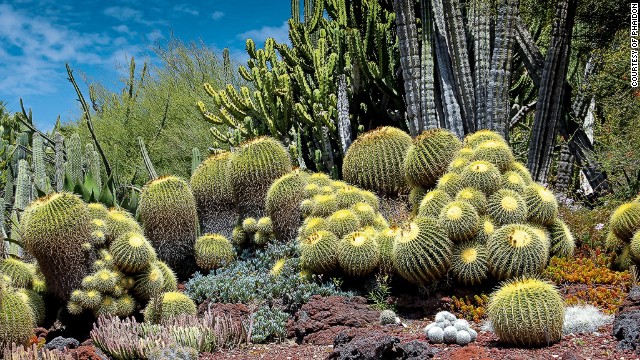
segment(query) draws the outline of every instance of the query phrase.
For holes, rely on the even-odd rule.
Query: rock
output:
[[[571,350],[567,350],[561,357],[560,359],[563,360],[584,360],[584,357],[581,356],[576,354],[576,353]]]
[[[411,341],[405,344],[401,344],[399,338],[379,332],[373,332],[360,336],[353,337],[348,343],[343,342],[349,337],[340,333],[336,338],[334,351],[329,355],[328,359],[347,360],[372,360],[377,359],[400,360],[413,360],[429,358],[435,356],[435,350],[429,347],[426,343],[416,340]]]
[[[640,354],[640,286],[633,286],[614,320],[613,325],[613,334],[615,338],[619,340],[618,348],[624,350],[635,350],[636,354]]]
[[[55,349],[61,351],[63,351],[65,348],[70,349],[75,349],[80,345],[79,341],[73,338],[66,338],[59,336],[45,344],[45,348],[49,350]]]
[[[366,299],[362,297],[354,297],[350,298],[339,296],[333,296],[323,297],[316,294],[291,317],[287,324],[288,338],[295,338],[298,343],[309,343],[317,345],[328,345],[332,343],[336,335],[351,328],[361,328],[379,323],[379,312],[371,309],[366,305]]]
[[[618,314],[615,319],[613,325],[613,334],[619,341],[618,348],[625,350],[634,350],[640,355],[640,310],[633,310],[631,311],[624,311]]]

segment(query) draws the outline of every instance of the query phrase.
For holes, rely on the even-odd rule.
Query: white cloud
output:
[[[128,25],[123,24],[115,26],[114,26],[111,28],[117,32],[130,35],[134,35],[137,33],[133,31],[127,26]]]
[[[105,65],[112,58],[115,46],[128,46],[126,40],[119,41],[120,45],[115,45],[112,39],[104,34],[90,33],[80,33],[67,26],[53,23],[49,18],[18,10],[7,4],[0,4],[0,97],[8,98],[38,94],[44,94],[56,92],[59,87],[66,86],[66,73],[64,65],[66,61],[74,67],[80,67],[84,65],[98,66]]]
[[[218,20],[222,18],[225,14],[224,12],[220,11],[214,11],[211,16],[213,20]]]
[[[289,43],[288,32],[289,28],[288,26],[288,22],[284,21],[281,26],[277,27],[269,26],[265,26],[259,29],[250,30],[237,35],[238,38],[243,39],[252,38],[257,45],[261,45],[267,38],[271,37],[275,39],[279,43]]]
[[[130,21],[128,20],[140,21],[142,18],[142,12],[129,7],[123,6],[114,6],[104,9],[103,13],[108,16],[113,17],[121,21]]]
[[[161,31],[157,29],[154,29],[154,30],[146,35],[147,40],[151,42],[153,42],[159,39],[164,37]]]
[[[182,12],[193,16],[197,16],[199,15],[199,11],[197,9],[189,8],[187,5],[183,4],[177,4],[179,5],[175,5],[173,9],[175,11]]]

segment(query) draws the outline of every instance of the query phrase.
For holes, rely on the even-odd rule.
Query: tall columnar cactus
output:
[[[72,290],[78,288],[83,277],[89,273],[89,264],[91,260],[91,251],[86,250],[86,244],[90,243],[92,228],[91,230],[89,212],[84,202],[74,195],[67,193],[53,193],[32,203],[25,211],[21,225],[23,240],[27,250],[37,259],[40,269],[46,279],[47,289],[57,297],[63,300],[67,300]]]
[[[200,151],[198,148],[192,148],[191,174],[193,174],[202,161]]]
[[[44,155],[44,150],[42,138],[38,134],[34,134],[32,144],[32,162],[34,173],[33,182],[37,189],[46,193],[51,192],[51,184],[46,172],[45,160]]]
[[[195,198],[188,184],[182,179],[171,176],[167,176],[153,180],[146,184],[140,198],[139,209],[145,235],[155,248],[159,259],[164,261],[179,274],[184,275],[188,274],[194,269],[194,249],[197,233],[198,222]]]
[[[83,159],[86,169],[85,173],[90,174],[93,179],[98,187],[98,188],[102,188],[101,167],[101,161],[99,153],[95,149],[92,143],[87,143],[85,147],[85,151]]]
[[[494,330],[501,342],[518,346],[546,346],[561,339],[564,320],[564,302],[555,286],[544,281],[532,278],[522,278],[503,283],[501,287],[491,295],[487,312],[490,321]]]
[[[62,134],[57,131],[54,135],[55,142],[54,146],[55,156],[55,182],[56,186],[55,190],[58,192],[62,191],[64,187],[65,170],[64,147],[64,138]]]
[[[235,201],[242,217],[264,217],[264,207],[266,195],[273,181],[292,170],[291,160],[287,151],[282,144],[272,138],[266,137],[259,137],[243,143],[232,155],[230,162],[231,183]]]
[[[79,134],[74,133],[67,139],[66,146],[66,154],[67,158],[66,167],[66,171],[69,175],[72,180],[77,183],[83,183],[82,157],[83,158],[82,146]]]
[[[345,156],[343,166],[343,176],[346,181],[360,187],[387,195],[396,195],[400,193],[408,193],[409,189],[404,177],[404,158],[412,142],[410,136],[401,130],[393,127],[382,127],[366,133],[357,138],[349,148]]]
[[[225,151],[212,155],[203,161],[195,170],[192,175],[190,182],[197,205],[198,215],[202,229],[204,233],[218,233],[226,236],[230,236],[233,228],[236,224],[238,217],[237,211],[235,205],[232,185],[231,180],[230,166],[231,152]]]

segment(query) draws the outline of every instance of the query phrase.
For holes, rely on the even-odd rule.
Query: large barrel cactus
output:
[[[91,227],[89,211],[85,203],[75,195],[68,193],[53,193],[33,202],[25,211],[25,215],[21,224],[23,237],[26,248],[37,260],[41,271],[45,277],[48,290],[61,300],[67,300],[72,290],[79,286],[83,277],[89,273],[89,267],[93,260],[93,252],[90,245],[92,229]]]
[[[265,216],[265,199],[270,186],[274,181],[292,170],[289,154],[282,144],[270,137],[260,137],[242,143],[232,155],[230,165],[232,187],[235,201],[242,218],[251,217],[259,218]]]
[[[297,229],[300,227],[302,219],[300,204],[304,199],[304,189],[307,184],[308,174],[300,170],[295,170],[277,179],[272,185],[267,192],[265,205],[267,213],[273,224],[273,230],[277,237],[282,241],[286,241],[295,238]]]
[[[198,213],[198,217],[204,233],[219,233],[225,236],[230,236],[233,229],[236,224],[238,216],[234,201],[233,190],[231,183],[231,176],[229,168],[231,153],[226,151],[212,155],[203,161],[196,169],[192,175],[190,182],[191,186],[196,202]]]
[[[406,177],[412,186],[420,186],[426,188],[432,187],[445,172],[449,164],[454,158],[458,150],[462,147],[462,143],[454,134],[447,130],[443,129],[432,129],[424,132],[414,139],[412,144],[408,150],[404,163]]]
[[[164,261],[180,275],[189,274],[195,267],[194,252],[198,223],[195,199],[189,185],[182,179],[172,176],[167,176],[150,181],[144,188],[140,198],[139,210],[141,219],[143,223],[145,235],[155,248],[159,259]]]
[[[348,182],[357,186],[383,194],[392,195],[410,192],[405,179],[404,168],[404,159],[407,152],[412,143],[411,137],[400,129],[389,127],[381,127],[368,132],[357,138],[349,148],[344,158],[343,167],[343,178]]]

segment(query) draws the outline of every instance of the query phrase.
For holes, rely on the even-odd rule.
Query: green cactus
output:
[[[629,253],[632,259],[636,262],[640,262],[640,232],[636,232],[632,238],[629,245]],[[616,245],[610,244],[606,247],[608,248],[617,250],[619,250],[615,248],[621,248],[626,244],[623,242],[618,242]]]
[[[272,234],[273,232],[273,223],[270,217],[266,216],[268,217],[263,217],[258,220],[256,224],[256,230],[257,232],[261,232],[267,234]]]
[[[33,312],[28,303],[23,300],[23,297],[2,283],[3,279],[0,279],[0,348],[5,348],[13,343],[25,345],[33,331],[36,324],[34,317]]]
[[[264,246],[271,241],[274,240],[273,234],[271,233],[266,233],[259,231],[258,231],[254,234],[253,239],[253,241],[255,245],[260,246]]]
[[[89,271],[89,265],[87,259],[87,252],[83,248],[83,244],[90,243],[91,237],[90,215],[85,203],[77,197],[68,193],[53,193],[34,202],[26,209],[21,226],[24,242],[27,250],[34,255],[46,280],[48,290],[61,300],[66,300],[73,289],[78,288],[82,279]]]
[[[531,276],[540,273],[546,265],[549,257],[549,249],[544,240],[540,238],[530,226],[519,224],[510,224],[502,227],[496,230],[487,243],[489,267],[491,273],[497,280],[503,280],[526,275]]]
[[[122,295],[122,296],[115,298],[115,311],[113,315],[121,317],[127,317],[133,314],[136,308],[136,302],[134,298],[127,294]]]
[[[454,200],[459,201],[463,201],[468,203],[473,206],[480,215],[485,213],[487,208],[488,201],[486,196],[481,191],[471,187],[466,187],[459,191],[455,196]]]
[[[198,266],[205,271],[218,268],[224,266],[234,260],[236,256],[236,254],[230,241],[225,237],[219,234],[207,234],[197,239],[195,245],[195,259]]]
[[[235,201],[242,217],[264,217],[264,206],[267,193],[271,185],[274,181],[292,170],[291,160],[287,151],[280,142],[268,137],[260,137],[242,143],[232,156],[230,162],[231,183]]]
[[[340,240],[333,233],[323,230],[319,230],[306,237],[301,238],[298,245],[301,257],[300,259],[302,268],[313,273],[323,274],[324,273],[331,273],[337,269],[338,261],[336,250]]]
[[[79,134],[74,132],[69,138],[66,143],[66,152],[67,158],[66,167],[66,171],[69,176],[73,182],[77,184],[81,184],[84,178],[82,168],[82,159],[83,157],[82,146]]]
[[[192,147],[191,170],[191,174],[193,174],[201,163],[202,162],[200,150],[198,148],[194,147],[193,149]]]
[[[247,241],[248,239],[248,235],[241,226],[237,226],[233,228],[231,239],[232,243],[236,246],[240,246],[244,245]]]
[[[152,266],[156,266],[161,272],[163,276],[163,280],[162,292],[177,291],[178,281],[177,277],[171,268],[165,263],[159,260],[157,260],[152,263]],[[123,288],[132,288],[135,284],[135,279],[129,278],[125,287]]]
[[[501,342],[512,345],[521,346],[547,346],[560,340],[562,336],[562,331],[564,320],[564,301],[555,286],[547,282],[531,278],[522,278],[503,283],[500,288],[491,294],[487,310],[487,314],[495,332]]]
[[[472,187],[482,191],[488,196],[492,194],[500,188],[502,178],[500,171],[496,166],[486,161],[472,161],[460,175],[463,188],[464,187]]]
[[[135,284],[132,290],[139,300],[146,301],[162,292],[166,284],[165,285],[164,271],[156,264],[151,264],[151,266],[135,277]]]
[[[436,188],[437,190],[441,190],[453,197],[460,191],[465,187],[470,186],[464,184],[461,176],[455,173],[446,173],[439,179]]]
[[[438,224],[452,241],[459,242],[473,238],[479,230],[480,218],[476,210],[470,203],[463,201],[453,201],[445,206],[441,211],[438,218]]]
[[[256,232],[257,230],[257,221],[256,219],[252,217],[247,217],[249,218],[245,218],[242,222],[242,228],[244,232],[248,234],[252,234]]]
[[[503,189],[498,191],[489,197],[488,202],[487,213],[493,218],[497,225],[501,225],[515,223],[523,223],[527,218],[528,214],[528,210],[526,202],[519,194],[511,190]]]
[[[473,155],[470,160],[472,161],[486,161],[492,163],[502,172],[506,171],[515,160],[512,152],[508,145],[502,140],[498,141],[494,140],[489,140],[479,144],[479,145],[475,147]]]
[[[457,174],[461,174],[464,169],[470,164],[470,162],[468,158],[460,157],[458,157],[451,161],[451,162],[447,168],[447,172],[452,172]]]
[[[604,249],[609,252],[614,253],[618,253],[623,249],[625,244],[627,243],[612,232],[609,232],[605,240],[605,244]],[[636,237],[635,234],[634,237]],[[633,242],[633,237],[632,240]]]
[[[338,264],[345,274],[355,277],[360,277],[368,275],[376,269],[380,260],[380,252],[374,238],[374,235],[363,231],[357,231],[349,234],[340,240],[336,249],[337,253]]]
[[[362,202],[366,202],[365,196],[363,194],[362,190],[356,187],[347,185],[347,186],[341,188],[336,191],[335,195],[338,205],[338,209],[346,209],[352,206],[357,203]]]
[[[197,312],[196,304],[188,297],[182,293],[178,292],[166,292],[151,299],[144,311],[144,321],[153,324],[161,324],[169,321],[173,318],[188,315],[195,315]]]
[[[427,285],[432,282],[437,281],[445,275],[450,265],[452,254],[453,243],[449,240],[446,234],[438,225],[436,220],[432,218],[418,216],[412,220],[402,232],[401,236],[396,241],[393,250],[393,263],[397,273],[406,280],[419,285]]]
[[[30,288],[32,284],[35,273],[33,265],[24,262],[18,259],[12,258],[7,258],[3,259],[0,259],[0,274],[8,275],[11,280],[10,283],[11,286],[19,288]]]
[[[109,250],[113,258],[115,265],[122,271],[126,273],[137,273],[148,267],[156,258],[156,254],[154,249],[144,236],[135,232],[130,232],[119,237],[110,244]]]
[[[127,233],[132,232],[143,234],[144,231],[140,225],[130,213],[123,209],[118,209],[114,208],[109,210],[106,219],[108,237],[109,241],[112,241]]]
[[[102,304],[103,298],[102,293],[96,290],[74,290],[71,294],[69,302],[77,305],[83,309],[94,310],[98,308]]]
[[[311,215],[319,217],[325,217],[338,210],[338,203],[335,195],[331,194],[321,194],[319,195],[315,195],[312,200],[313,201]]]
[[[423,198],[420,204],[418,211],[418,216],[437,217],[445,206],[452,201],[452,197],[445,191],[436,189],[428,192]]]
[[[344,209],[336,211],[327,218],[327,226],[338,238],[342,238],[348,234],[357,230],[361,227],[360,219],[355,213],[347,209]]]
[[[623,239],[630,239],[637,230],[640,229],[640,203],[634,202],[630,202],[621,205],[611,215],[609,222],[610,230],[620,238]]]
[[[312,173],[307,179],[309,184],[313,184],[317,186],[319,188],[325,186],[331,186],[333,183],[333,181],[327,174],[319,172],[315,172],[317,173]]]
[[[504,143],[506,143],[505,139],[501,135],[496,132],[489,130],[483,129],[485,130],[480,130],[466,136],[464,140],[464,146],[469,148],[474,149],[481,144],[487,141],[494,141]]]
[[[554,195],[553,192],[536,183],[531,185],[527,186],[524,192],[524,197],[528,210],[528,221],[540,225],[549,225],[555,220],[558,214],[558,204]]]
[[[117,302],[115,297],[109,296],[104,296],[101,303],[94,311],[94,315],[97,317],[103,316],[107,317],[110,316],[114,316],[118,311]]]
[[[496,230],[496,226],[494,221],[488,216],[483,216],[480,220],[480,229],[475,239],[482,243],[486,243]]]
[[[41,295],[34,291],[30,289],[15,289],[16,294],[20,296],[24,302],[28,304],[32,312],[34,320],[34,325],[38,325],[42,324],[45,318],[46,314],[46,308],[44,300]]]
[[[510,164],[509,171],[511,171],[516,172],[524,181],[525,185],[530,185],[533,181],[532,177],[529,171],[526,166],[519,162],[514,161],[511,165]]]
[[[106,206],[100,203],[91,203],[87,205],[91,219],[100,219],[104,221],[106,221],[107,217],[108,217],[109,211]]]
[[[40,135],[34,133],[32,140],[32,163],[34,172],[33,181],[34,186],[38,189],[46,193],[48,193],[52,191],[50,180],[46,173],[46,168],[44,156],[44,147],[42,139]]]
[[[387,228],[380,231],[376,233],[375,239],[378,245],[380,252],[380,269],[387,274],[391,274],[395,272],[393,261],[393,251],[394,245],[399,238],[401,237],[402,233],[401,229],[396,227],[390,227],[392,228]]]
[[[193,251],[197,233],[198,223],[196,205],[193,194],[188,184],[184,180],[171,176],[159,178],[151,181],[145,186],[140,197],[139,209],[145,235],[156,250],[158,258],[164,261],[179,274],[183,275],[190,274],[194,268]]]
[[[190,184],[195,198],[198,212],[198,217],[204,233],[219,233],[225,236],[230,236],[233,228],[237,222],[238,214],[235,205],[229,165],[230,165],[231,153],[227,151],[223,151],[210,156],[201,163],[193,172],[190,180]]]
[[[524,180],[518,172],[514,171],[506,171],[502,176],[501,188],[512,190],[519,193],[523,193],[526,185]]]
[[[374,209],[370,204],[363,202],[358,202],[349,208],[353,214],[355,214],[359,221],[362,226],[372,226],[376,221],[377,214]]]
[[[450,270],[454,278],[460,283],[471,286],[483,283],[488,278],[488,254],[484,243],[476,240],[472,240],[456,244],[453,249],[453,256]]]
[[[435,185],[437,181],[445,172],[449,163],[451,163],[454,157],[462,145],[459,139],[451,132],[445,129],[438,128],[438,129],[427,130],[414,139],[406,154],[404,161],[404,170],[408,182],[413,186],[417,186],[429,188]]]
[[[287,241],[295,238],[297,229],[300,227],[302,216],[300,208],[300,203],[304,200],[305,194],[303,190],[307,184],[308,174],[300,170],[294,170],[278,179],[272,184],[267,193],[265,203],[266,212],[273,222],[273,230],[276,236],[282,241]]]
[[[344,158],[343,165],[343,178],[348,182],[368,190],[388,195],[394,195],[400,193],[407,193],[409,188],[405,180],[404,169],[404,159],[412,141],[410,136],[397,128],[389,127],[381,127],[359,136],[350,146]]]
[[[112,293],[116,289],[116,285],[118,285],[120,279],[117,273],[111,270],[107,269],[102,269],[91,275],[94,279],[91,281],[87,281],[87,286],[82,286],[86,289],[93,289],[98,291],[102,293]]]
[[[576,246],[574,238],[568,226],[560,219],[556,218],[548,228],[550,237],[551,248],[550,249],[550,256],[565,257],[571,257],[575,250]],[[633,256],[633,245],[631,248]]]
[[[416,215],[418,212],[420,205],[421,201],[428,191],[425,189],[421,187],[414,187],[409,194],[409,204],[411,205],[411,209],[412,215]]]

